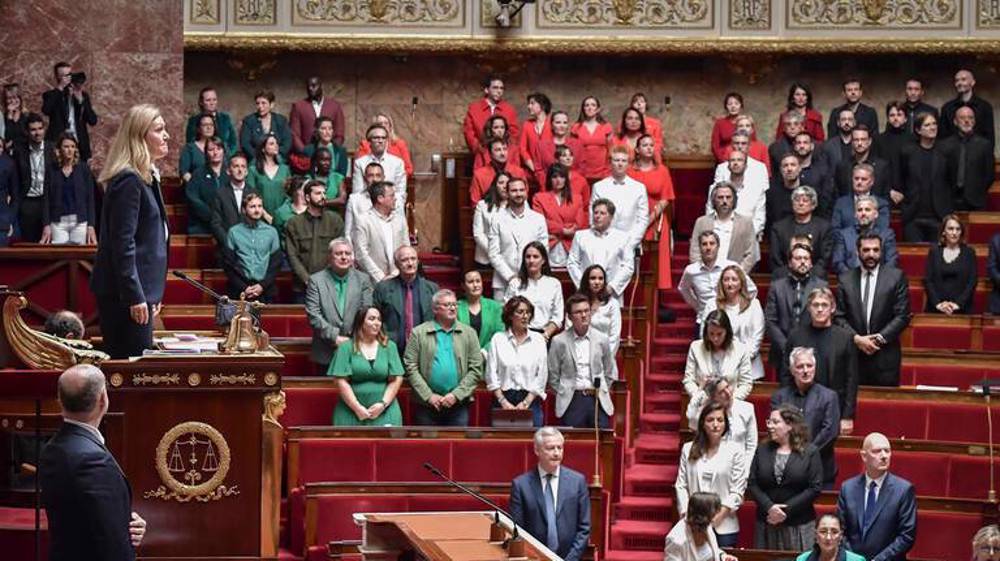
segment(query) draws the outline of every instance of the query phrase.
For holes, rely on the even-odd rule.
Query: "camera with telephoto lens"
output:
[[[86,82],[87,78],[86,73],[81,71],[82,72],[75,72],[70,75],[71,79],[71,84],[78,86],[82,86]]]

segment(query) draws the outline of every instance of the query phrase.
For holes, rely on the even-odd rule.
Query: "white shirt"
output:
[[[100,431],[96,428],[89,424],[66,418],[62,418],[64,422],[84,428],[86,430],[96,437],[103,446],[105,444],[105,440],[103,436]]]
[[[43,141],[37,148],[33,144],[29,146],[30,169],[31,177],[31,183],[26,196],[29,198],[41,197],[44,193],[45,183],[45,142]]]
[[[496,206],[490,211],[488,203],[484,200],[480,200],[475,207],[473,218],[473,236],[475,243],[475,255],[474,259],[477,263],[489,265],[489,235],[492,224],[504,207],[500,206]]]
[[[364,180],[364,171],[369,163],[376,162],[381,165],[384,173],[385,181],[392,183],[395,188],[395,197],[397,201],[396,209],[405,209],[405,203],[407,199],[407,179],[404,162],[401,158],[385,152],[380,156],[369,154],[355,158],[353,165],[352,178],[352,193],[365,193],[367,189]]]
[[[748,350],[752,357],[757,357],[765,330],[765,318],[759,301],[755,297],[744,311],[740,311],[739,306],[726,306],[725,310],[732,326],[735,340],[741,342]]]
[[[557,465],[557,469],[553,472],[553,476],[549,482],[552,487],[552,493],[554,505],[554,509],[558,507],[558,493],[560,469]],[[545,487],[547,479],[546,477],[547,473],[543,470],[540,464],[537,468],[542,484],[543,498],[546,498]]]
[[[731,429],[723,436],[722,441],[736,443],[744,449],[744,458],[753,459],[758,443],[758,432],[754,406],[745,400],[733,398],[728,414]],[[708,396],[702,392],[690,399],[686,414],[691,429],[696,430],[697,422],[703,406],[708,400]]]
[[[627,233],[631,252],[642,242],[649,220],[648,196],[645,185],[627,176],[620,183],[611,177],[596,182],[592,190],[591,205],[598,199],[607,199],[614,203],[616,210],[612,222],[611,227]]]
[[[735,212],[752,219],[755,231],[758,235],[763,232],[766,220],[766,192],[769,188],[769,180],[766,165],[758,160],[748,157],[746,169],[744,173],[742,185],[738,186],[737,199]],[[706,202],[706,213],[713,216],[715,212],[711,205],[710,194],[713,186],[719,181],[731,181],[731,173],[727,163],[720,163],[716,168],[713,184],[708,187],[709,196]]]
[[[525,390],[544,400],[546,396],[546,386],[548,378],[547,351],[545,339],[540,333],[528,331],[527,337],[522,343],[518,344],[512,332],[508,330],[494,335],[491,340],[487,358],[486,370],[484,378],[489,391]]]
[[[67,103],[67,126],[66,131],[76,136],[77,136],[74,106],[73,100],[74,99],[72,94],[68,96]]]
[[[573,330],[573,349],[574,361],[576,369],[575,389],[580,390],[593,389],[593,382],[590,370],[591,342],[589,338],[590,328],[582,337]]]
[[[731,242],[732,234],[734,226],[734,221],[731,214],[729,220],[722,221],[717,217],[713,221],[713,231],[718,235],[719,239],[718,255],[729,255],[729,249]]]
[[[547,246],[548,236],[547,226],[543,216],[525,205],[521,214],[517,214],[509,207],[499,212],[490,229],[488,256],[494,271],[492,284],[495,289],[505,290],[509,282],[516,276],[521,264],[522,253],[527,244],[533,241],[537,241]]]
[[[591,322],[591,327],[604,334],[609,338],[609,347],[612,357],[616,355],[620,344],[622,327],[621,310],[621,305],[616,299],[610,298],[607,303],[602,305],[596,309],[592,309]]]
[[[723,258],[717,258],[713,266],[708,268],[703,262],[692,263],[685,267],[677,288],[688,305],[697,311],[696,320],[701,324],[706,314],[715,309],[716,291],[723,269],[731,265],[739,266],[738,264]],[[757,290],[756,285],[748,275],[747,280],[747,289],[751,298],[756,298]]]
[[[871,277],[867,302],[867,307],[865,311],[866,322],[870,327],[870,318],[873,306],[875,290],[880,269],[880,264],[877,264],[875,268],[869,271],[862,266],[861,271],[859,291],[862,298],[862,302],[865,302],[865,296],[864,292],[866,283],[866,276],[870,273]]]
[[[322,109],[323,103],[323,99],[321,98],[318,100],[313,100],[311,103],[317,118],[321,116]]]
[[[564,306],[561,282],[552,276],[543,275],[537,279],[528,279],[527,286],[521,287],[520,278],[516,276],[512,279],[505,294],[505,301],[516,295],[524,296],[534,305],[534,315],[529,327],[533,329],[542,329],[550,322],[561,326],[564,314]]]
[[[394,253],[395,249],[400,242],[394,238],[395,223],[393,213],[386,217],[377,211],[375,213],[379,219],[378,223],[380,227],[382,237],[385,242],[386,258],[389,263],[393,262]]]
[[[575,286],[580,286],[584,269],[597,263],[605,269],[605,280],[610,291],[620,301],[634,272],[634,255],[629,246],[628,234],[614,228],[610,228],[602,233],[592,228],[575,232],[567,261],[567,271]]]
[[[242,202],[243,196],[245,189],[245,183],[244,183],[238,187],[234,184],[230,183],[231,187],[233,191],[235,199],[236,207],[238,211],[242,212]]]
[[[374,207],[369,195],[366,191],[361,193],[353,193],[348,197],[345,214],[345,236],[353,240],[355,228],[361,217]]]

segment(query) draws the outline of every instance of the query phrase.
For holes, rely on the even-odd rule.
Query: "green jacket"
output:
[[[222,111],[216,111],[216,136],[220,138],[225,146],[227,155],[234,154],[239,147],[238,137],[231,116],[227,113]],[[185,136],[186,143],[194,142],[196,138],[198,125],[201,115],[201,111],[199,111],[189,117],[186,125]]]
[[[481,305],[481,326],[479,334],[479,344],[482,349],[488,350],[493,335],[504,331],[505,327],[502,320],[502,312],[503,306],[498,302],[489,298],[481,297],[480,301]],[[464,299],[458,300],[457,317],[458,321],[471,326],[468,300]]]
[[[403,359],[407,379],[417,398],[426,403],[433,393],[427,382],[431,371],[437,347],[436,322],[432,319],[413,328]],[[461,402],[471,397],[479,383],[483,378],[483,361],[475,331],[469,326],[456,321],[453,331],[453,345],[456,362],[459,372],[459,382],[451,393]]]

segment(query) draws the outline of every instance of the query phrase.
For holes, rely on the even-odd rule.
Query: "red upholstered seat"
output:
[[[959,364],[912,364],[908,365],[904,363],[901,373],[901,383],[911,385],[925,384],[930,385],[951,386],[965,389],[984,378],[984,372],[981,366],[963,366]],[[1000,331],[995,334],[1000,339]],[[986,338],[984,334],[984,347]]]
[[[959,404],[931,404],[928,408],[929,420],[928,424],[929,430],[927,439],[934,440],[965,442],[988,442],[988,429],[985,405]],[[994,434],[1000,434],[1000,415],[994,415],[993,420]]]
[[[375,441],[347,439],[317,439],[301,439],[299,447],[299,470],[298,481],[290,483],[289,487],[298,487],[310,482],[353,481],[376,481]]]
[[[910,552],[910,556],[928,559],[952,560],[965,559],[969,557],[971,537],[984,523],[982,516],[965,514],[941,512],[922,512],[918,510],[917,520],[917,536],[915,546]]]
[[[594,447],[594,443],[565,441],[563,463],[582,473],[589,479],[593,473],[595,464]]]
[[[949,496],[957,498],[985,499],[989,488],[989,461],[987,456],[974,457],[964,456],[952,457],[949,486]],[[1000,466],[996,466],[994,473],[995,480],[1000,482]]]
[[[423,467],[424,462],[429,462],[443,470],[446,474],[450,475],[452,462],[452,447],[455,441],[427,440],[374,440],[375,481],[398,481],[403,482],[426,481],[438,481],[439,479]]]
[[[291,387],[285,389],[287,409],[281,419],[282,424],[287,427],[318,425],[329,425],[332,421],[332,412],[339,398],[336,389],[332,387],[324,388],[297,388]]]
[[[863,406],[859,406],[855,420],[854,434],[866,434],[870,432],[880,432],[891,438],[900,438],[904,437],[922,439],[927,433],[927,405],[921,402],[913,402],[882,400],[865,400]]]
[[[983,350],[994,351],[1000,351],[1000,326],[990,326],[984,325],[982,329]]]
[[[457,445],[454,452],[451,476],[457,481],[470,482],[482,482],[509,481],[515,476],[527,470],[529,465],[534,464],[534,455],[531,444],[517,441],[467,441]]]
[[[950,349],[961,350],[972,348],[972,331],[966,326],[925,326],[917,325],[912,327],[912,345],[916,348]],[[919,309],[914,308],[914,313],[922,311],[923,303]]]

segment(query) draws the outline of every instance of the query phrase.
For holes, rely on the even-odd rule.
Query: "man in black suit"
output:
[[[826,278],[826,267],[832,252],[833,244],[833,234],[829,221],[814,214],[818,201],[818,195],[812,187],[802,185],[791,192],[789,198],[791,202],[792,214],[771,225],[770,234],[770,265],[773,279],[778,279],[788,275],[788,262],[793,239],[800,237],[808,238],[816,259],[814,265],[814,274],[820,278]]]
[[[211,221],[211,230],[220,251],[225,248],[228,231],[231,227],[242,220],[242,203],[244,195],[254,192],[254,189],[248,186],[245,181],[248,173],[248,157],[240,151],[230,158],[227,169],[229,182],[218,189],[214,203]]]
[[[839,274],[836,302],[837,323],[851,332],[854,343],[860,351],[858,358],[859,382],[865,385],[898,386],[902,354],[899,337],[910,322],[911,316],[907,277],[901,270],[893,266],[881,263],[882,240],[876,232],[864,232],[857,237],[857,248],[861,266]]]
[[[146,522],[131,509],[131,488],[120,467],[107,448],[99,427],[109,405],[104,374],[96,366],[84,364],[75,366],[63,372],[58,381],[58,394],[63,422],[58,432],[42,451],[39,470],[41,497],[48,519],[50,561],[90,560],[99,561],[130,561],[135,559],[135,547],[139,546],[146,530]]]
[[[411,246],[402,246],[395,251],[394,262],[399,271],[398,275],[383,280],[376,284],[373,297],[373,305],[381,310],[383,326],[389,338],[396,343],[400,355],[404,355],[407,340],[413,328],[433,318],[432,296],[439,290],[438,285],[419,274],[419,263],[417,251]],[[408,301],[412,304],[408,309],[406,305]]]
[[[924,91],[923,83],[922,79],[915,77],[909,77],[906,82],[904,90],[905,100],[902,104],[902,108],[906,117],[908,130],[913,134],[913,125],[917,114],[924,113],[928,113],[934,115],[937,119],[938,113],[937,108],[923,101]]]
[[[995,146],[994,113],[992,105],[986,100],[975,94],[974,89],[976,81],[972,72],[963,68],[955,74],[954,85],[957,96],[942,106],[939,124],[939,139],[944,139],[958,132],[954,121],[958,109],[963,106],[968,106],[972,108],[975,114],[975,132],[989,140],[991,147]]]
[[[851,131],[852,157],[846,158],[839,163],[835,171],[835,182],[838,198],[852,193],[853,179],[853,172],[858,164],[865,163],[873,167],[873,184],[870,192],[884,199],[889,198],[892,176],[892,171],[888,161],[872,154],[872,143],[875,132],[871,131],[864,124],[859,124]]]
[[[65,131],[72,133],[78,142],[80,160],[86,162],[92,156],[88,126],[96,126],[98,119],[92,107],[89,95],[84,89],[85,75],[81,72],[74,75],[70,63],[60,62],[54,65],[56,87],[43,94],[42,112],[49,117],[47,140],[54,141]]]
[[[787,354],[786,345],[788,337],[795,327],[810,321],[806,301],[808,296],[814,289],[828,286],[825,279],[817,277],[814,273],[812,248],[804,244],[796,244],[790,251],[787,276],[773,281],[768,291],[764,314],[766,330],[771,343],[770,348],[769,363],[780,372],[784,358]]]
[[[852,432],[856,407],[858,384],[858,370],[857,351],[852,340],[852,333],[840,326],[833,324],[833,317],[836,311],[835,297],[828,287],[813,289],[807,299],[810,321],[793,329],[786,343],[786,349],[805,347],[815,349],[815,381],[835,392],[838,402],[839,416],[839,432],[846,435]],[[795,373],[786,370],[782,373],[782,381],[790,386]],[[787,365],[795,367],[790,360]]]
[[[771,171],[770,175],[772,179],[780,175],[780,161],[784,155],[793,152],[793,147],[796,136],[803,131],[803,117],[797,113],[792,112],[788,112],[783,115],[781,123],[782,127],[782,135],[768,146],[768,154],[771,167]]]
[[[17,218],[20,230],[20,237],[23,241],[48,243],[49,239],[43,239],[49,225],[47,193],[45,187],[54,165],[54,153],[51,143],[46,142],[46,126],[42,115],[32,113],[27,116],[28,144],[16,150],[15,154],[20,182],[19,191],[16,196]]]
[[[990,295],[988,307],[989,313],[996,315],[1000,315],[1000,232],[991,237],[988,248],[987,265],[987,276],[990,280],[992,285],[992,291]]]
[[[823,466],[823,476],[824,488],[832,491],[837,473],[834,450],[841,419],[841,412],[836,392],[817,382],[816,376],[818,359],[813,347],[794,346],[790,352],[787,365],[792,377],[792,383],[779,388],[770,398],[772,411],[787,403],[793,405],[801,411],[810,429],[811,442],[819,451]]]
[[[945,159],[948,184],[955,187],[955,210],[980,210],[986,206],[988,191],[994,179],[994,156],[993,149],[986,138],[976,133],[975,129],[976,119],[974,109],[965,105],[956,110],[954,118],[957,133],[941,141],[940,147]]]
[[[812,187],[817,193],[818,197],[817,214],[825,218],[829,218],[835,197],[835,188],[833,179],[834,171],[834,164],[828,160],[822,150],[816,150],[814,138],[804,131],[795,136],[793,150],[799,160],[800,176],[799,175],[800,184]]]
[[[855,124],[865,124],[870,131],[878,131],[879,127],[877,111],[861,102],[863,92],[860,80],[856,78],[849,78],[843,82],[843,92],[845,103],[832,109],[827,124],[827,138],[835,138],[838,134],[838,120],[842,111],[851,111],[854,115]]]

